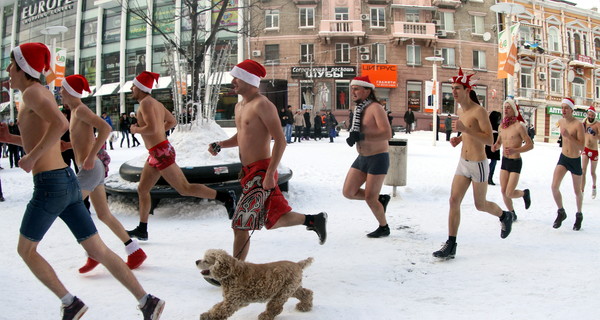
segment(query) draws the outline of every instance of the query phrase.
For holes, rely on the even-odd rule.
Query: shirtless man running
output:
[[[584,148],[585,135],[583,125],[573,116],[574,106],[574,101],[569,98],[564,98],[561,105],[563,116],[559,121],[559,125],[562,138],[562,148],[560,157],[555,169],[551,186],[554,199],[558,207],[557,216],[552,227],[558,229],[567,216],[563,206],[562,195],[560,191],[560,186],[564,177],[568,170],[571,174],[576,200],[576,205],[577,209],[575,222],[573,228],[576,231],[580,230],[583,218],[582,211],[582,203],[583,199],[582,190],[582,181],[581,152]]]
[[[35,190],[24,214],[21,226],[17,251],[34,275],[62,301],[62,320],[79,319],[89,308],[79,299],[71,294],[59,279],[54,269],[40,254],[37,250],[38,245],[55,220],[60,217],[69,228],[77,240],[91,257],[105,266],[113,276],[123,284],[137,299],[145,319],[158,319],[166,302],[146,293],[131,271],[121,259],[105,245],[98,234],[92,219],[83,202],[78,182],[74,172],[63,160],[61,155],[60,138],[68,128],[69,124],[58,108],[53,94],[41,84],[39,78],[42,72],[50,69],[50,50],[42,43],[26,43],[14,48],[11,54],[11,61],[6,70],[9,74],[11,88],[20,90],[22,94],[22,101],[19,112],[18,120],[21,136],[10,135],[5,124],[0,124],[0,141],[23,146],[27,154],[20,160],[19,165],[25,172],[32,172]],[[112,317],[119,318],[116,312]]]
[[[134,79],[132,87],[132,97],[139,102],[139,108],[137,114],[137,124],[130,127],[131,134],[140,133],[149,152],[149,156],[142,170],[138,187],[140,222],[136,228],[128,231],[129,236],[138,238],[140,240],[148,240],[147,226],[151,207],[151,199],[150,190],[158,181],[161,176],[181,195],[209,199],[215,199],[225,204],[228,214],[232,215],[235,204],[235,193],[231,192],[217,191],[202,184],[190,184],[180,168],[175,162],[175,150],[167,139],[165,132],[170,130],[176,125],[176,121],[172,114],[158,101],[150,95],[154,82],[158,82],[159,74],[143,71]]]
[[[587,117],[583,122],[585,136],[584,150],[582,153],[582,193],[584,192],[586,183],[586,174],[588,166],[591,162],[591,169],[590,169],[592,180],[592,191],[591,195],[592,199],[595,199],[597,191],[596,190],[596,170],[598,162],[598,141],[600,137],[600,123],[596,118],[596,111],[594,106],[591,106],[588,110]]]
[[[64,104],[69,106],[71,110],[70,131],[70,143],[65,143],[74,150],[76,165],[81,169],[77,175],[81,190],[83,199],[89,197],[99,219],[106,224],[117,237],[123,242],[127,255],[127,265],[131,270],[139,267],[147,257],[136,241],[130,238],[123,226],[116,217],[112,215],[108,206],[104,184],[105,172],[106,168],[102,161],[97,156],[112,130],[111,126],[80,101],[84,90],[90,92],[87,80],[82,75],[72,75],[65,78],[60,92]],[[89,257],[86,264],[78,270],[81,274],[91,271],[99,262]],[[94,129],[98,130],[98,138],[94,134]]]
[[[265,68],[260,64],[252,60],[245,60],[234,67],[230,73],[234,77],[232,81],[233,88],[236,93],[242,96],[243,100],[237,103],[235,109],[235,118],[237,133],[227,140],[212,143],[209,147],[209,152],[213,155],[217,155],[221,148],[239,147],[240,160],[243,166],[242,170],[243,176],[241,180],[242,188],[242,195],[237,204],[232,223],[234,234],[233,255],[240,260],[245,260],[248,254],[250,245],[250,237],[249,230],[260,230],[264,225],[268,229],[273,229],[298,225],[305,225],[307,229],[315,231],[319,238],[320,244],[324,244],[326,240],[326,229],[327,215],[324,211],[316,215],[306,215],[293,212],[280,190],[277,183],[277,168],[286,147],[286,139],[281,129],[277,109],[265,96],[261,95],[258,88],[260,81],[266,74]],[[275,141],[271,150],[271,139]]]
[[[504,118],[500,126],[498,139],[491,149],[495,152],[504,144],[500,177],[501,189],[504,202],[507,208],[513,214],[513,221],[517,219],[512,200],[514,198],[524,198],[525,209],[529,208],[531,202],[529,189],[521,190],[516,189],[520,176],[522,165],[521,153],[526,152],[533,149],[533,143],[531,139],[528,135],[524,125],[524,121],[514,100],[509,99],[504,102]]]
[[[379,195],[389,166],[388,141],[391,137],[391,129],[386,112],[375,96],[375,85],[370,82],[368,76],[360,76],[353,79],[351,83],[351,98],[357,104],[351,126],[350,133],[347,143],[351,146],[355,144],[359,155],[352,165],[347,174],[343,188],[343,194],[347,199],[365,200],[379,224],[378,228],[366,236],[372,238],[389,237],[390,231],[385,214],[387,205],[390,199],[390,195]],[[361,188],[364,183],[365,187]]]
[[[460,206],[469,186],[473,186],[474,203],[477,210],[487,212],[499,218],[501,223],[501,238],[505,238],[510,234],[513,220],[510,212],[504,211],[496,204],[486,200],[488,172],[489,168],[484,146],[493,144],[492,128],[486,110],[479,103],[476,95],[472,88],[475,82],[470,79],[472,75],[463,75],[462,69],[459,69],[459,75],[452,78],[452,87],[453,97],[463,110],[458,119],[453,125],[453,131],[463,132],[460,137],[451,138],[450,143],[454,147],[463,142],[459,163],[451,185],[450,205],[448,222],[449,238],[441,249],[433,253],[434,257],[447,259],[455,256],[457,244],[456,238],[460,221]]]

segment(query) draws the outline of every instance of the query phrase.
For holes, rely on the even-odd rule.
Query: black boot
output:
[[[562,221],[564,221],[565,220],[567,216],[565,210],[562,208],[561,208],[557,210],[557,217],[554,222],[553,227],[553,228],[557,229],[561,227]]]
[[[306,228],[311,231],[315,231],[317,234],[319,238],[319,242],[322,246],[325,242],[327,237],[326,227],[327,221],[327,214],[326,212],[322,212],[320,213],[312,216],[312,221],[309,222]]]
[[[503,211],[503,218],[499,221],[501,221],[501,238],[503,239],[507,237],[511,233],[513,220],[513,216],[511,212],[507,211]]]
[[[440,250],[433,252],[433,256],[437,258],[450,259],[454,259],[455,257],[457,244],[456,242],[452,242],[448,239],[446,242]]]
[[[141,230],[138,225],[135,229],[126,231],[131,238],[135,238],[134,237],[142,241],[147,241],[148,239],[148,232],[146,231]]]
[[[577,212],[576,214],[576,218],[575,223],[573,227],[573,230],[578,231],[581,229],[581,225],[583,218],[583,216],[581,212]]]
[[[525,209],[528,209],[530,206],[531,203],[530,190],[525,188],[523,197],[525,205]]]
[[[380,226],[374,231],[366,235],[370,238],[375,238],[386,237],[390,235],[390,229],[388,225],[387,224],[384,226]]]

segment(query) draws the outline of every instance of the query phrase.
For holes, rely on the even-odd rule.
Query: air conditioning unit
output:
[[[361,61],[369,61],[370,59],[370,55],[368,54],[361,54],[360,57]]]
[[[361,13],[360,18],[362,21],[366,21],[370,20],[369,14],[362,14]]]
[[[252,56],[255,57],[260,57],[261,55],[261,51],[259,50],[253,50],[252,52]]]
[[[436,25],[434,26],[441,26],[441,20],[434,19],[430,22],[434,24]]]
[[[546,80],[546,74],[545,72],[541,72],[537,75],[539,76],[539,80],[543,80],[542,81]]]
[[[370,53],[370,50],[368,46],[364,46],[359,48],[359,52],[362,54],[366,54]]]
[[[575,71],[577,75],[583,75],[584,73],[584,72],[583,68],[575,68]]]
[[[443,38],[447,37],[447,34],[445,30],[441,30],[436,33],[436,34],[439,38]]]
[[[439,57],[443,56],[442,55],[442,51],[441,49],[438,49],[434,50],[434,56]]]

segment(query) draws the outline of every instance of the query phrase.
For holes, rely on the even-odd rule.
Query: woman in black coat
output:
[[[493,181],[493,177],[497,161],[500,160],[500,149],[492,153],[491,146],[486,145],[485,150],[487,158],[490,159],[489,169],[488,184],[491,185],[496,185]],[[502,116],[500,112],[496,111],[492,111],[489,116],[489,118],[493,131],[493,140],[495,144],[498,137],[498,130],[501,120]]]
[[[127,146],[129,149],[130,145],[129,133],[130,127],[130,122],[126,113],[122,113],[120,118],[119,125],[120,131],[122,135],[122,138],[120,144],[121,149],[123,146],[124,139],[127,139]]]

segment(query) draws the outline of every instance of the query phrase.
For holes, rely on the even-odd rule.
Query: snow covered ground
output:
[[[520,187],[531,189],[532,206],[525,212],[522,200],[514,199],[518,218],[508,239],[500,239],[500,224],[496,217],[475,211],[470,191],[464,199],[456,260],[438,261],[430,255],[447,239],[448,195],[460,150],[441,140],[433,147],[431,132],[416,132],[411,135],[396,134],[396,138],[408,139],[408,186],[398,188],[398,195],[389,203],[387,216],[393,234],[388,238],[370,239],[364,236],[378,226],[365,203],[344,199],[341,190],[345,175],[357,152],[345,144],[346,131],[333,144],[325,140],[295,143],[288,146],[282,162],[294,171],[287,197],[295,211],[306,213],[329,212],[328,242],[320,247],[315,233],[301,226],[254,233],[248,261],[260,263],[281,260],[300,260],[312,255],[316,261],[304,271],[304,286],[314,291],[314,309],[307,314],[294,310],[296,299],[289,299],[279,319],[597,319],[600,294],[600,254],[600,220],[597,215],[600,199],[593,200],[585,193],[583,226],[580,232],[573,231],[575,204],[570,177],[566,177],[561,188],[568,216],[561,229],[552,229],[556,211],[550,188],[552,174],[560,152],[557,145],[536,142],[534,150],[525,154]],[[224,208],[211,201],[178,201],[161,202],[149,224],[149,241],[140,243],[150,258],[134,272],[146,290],[168,301],[162,319],[194,319],[221,300],[221,290],[204,282],[194,263],[208,248],[221,248],[231,252],[232,235]],[[4,170],[0,171],[5,202],[0,203],[0,255],[1,319],[58,319],[60,301],[33,276],[16,252],[20,220],[33,190],[31,175],[9,167],[7,159],[0,159]],[[63,223],[57,220],[40,245],[39,250],[53,266],[67,287],[90,307],[83,319],[142,319],[135,300],[101,265],[85,276],[76,272],[87,257]],[[127,229],[138,223],[137,203],[110,198],[111,209]],[[111,174],[117,173],[120,163],[145,154],[143,147],[111,150]],[[192,142],[185,148],[176,144],[178,158],[206,159],[204,142]],[[123,246],[107,227],[95,218],[101,236],[115,252],[125,258]],[[265,304],[254,304],[237,312],[231,319],[256,319]],[[503,206],[499,186],[490,186],[487,197]],[[391,193],[392,187],[384,186],[383,193]],[[499,183],[499,164],[494,181]],[[226,129],[228,135],[234,134],[233,129]]]

